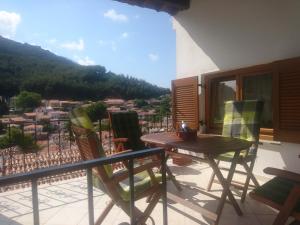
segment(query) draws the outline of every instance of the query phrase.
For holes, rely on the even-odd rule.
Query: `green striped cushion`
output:
[[[225,114],[224,118],[222,136],[233,137],[243,139],[250,141],[257,141],[259,137],[260,124],[260,120],[263,108],[263,102],[256,100],[247,100],[243,101],[229,101],[225,103]]]
[[[130,149],[134,151],[137,150],[145,149],[145,145],[140,139],[141,135],[142,135],[140,127],[137,113],[133,111],[128,111],[124,112],[113,112],[110,114],[111,120],[111,124],[113,132],[114,138],[128,138],[128,142],[124,144],[126,149]]]
[[[135,194],[137,195],[141,194],[153,186],[152,180],[151,179],[147,171],[144,171],[139,173],[134,176],[134,186]],[[125,201],[130,201],[130,191],[129,180],[127,177],[127,179],[121,182],[116,186],[121,198]],[[99,178],[98,176],[93,176],[93,186],[105,192],[107,192],[103,184]],[[154,175],[156,180],[160,183],[162,177],[160,173],[155,173]],[[117,173],[121,171],[116,172]]]
[[[228,152],[223,154],[222,154],[218,156],[217,155],[217,159],[222,161],[231,162],[234,156],[235,152]],[[240,152],[240,157],[241,157],[245,158],[247,154],[247,152],[248,151],[244,150]]]
[[[71,123],[76,126],[84,128],[89,130],[94,133],[94,137],[98,140],[99,157],[107,157],[100,142],[94,130],[93,124],[85,112],[82,108],[78,108],[73,110],[70,114]],[[135,194],[141,194],[153,185],[150,177],[147,171],[142,171],[144,172],[139,173],[134,176],[135,182],[134,181]],[[130,201],[130,189],[128,183],[128,179],[115,185],[121,198],[125,201]],[[107,193],[108,192],[100,179],[98,174],[95,174],[95,171],[93,171],[93,186],[102,190]],[[114,173],[113,172],[111,165],[105,165],[104,167],[106,172],[109,177],[112,177]],[[156,173],[155,177],[159,183],[161,180],[161,174]],[[137,166],[139,165],[134,165]]]
[[[90,119],[84,110],[85,109],[79,108],[77,108],[70,112],[70,119],[72,124],[79,127],[87,129],[91,131],[91,135],[94,135],[94,138],[97,140],[98,144],[99,157],[105,157],[106,155],[101,143],[100,142],[96,133],[94,129],[94,127]],[[107,174],[110,178],[112,175],[112,169],[111,165],[105,165],[104,167]]]
[[[253,190],[252,193],[263,197],[276,203],[280,205],[283,205],[289,194],[295,184],[294,181],[278,177],[275,177],[261,186]],[[300,212],[300,202],[299,200],[294,210],[297,212]]]
[[[256,100],[246,100],[242,101],[227,101],[225,104],[225,112],[223,126],[222,136],[233,137],[255,142],[259,140],[260,126],[260,120],[263,108],[263,102]],[[234,155],[234,152],[227,152],[229,153],[222,154],[217,157],[218,160],[225,161],[231,161]],[[245,158],[247,151],[246,150],[241,152],[240,156]],[[256,149],[254,149],[248,153],[249,155],[256,154]]]

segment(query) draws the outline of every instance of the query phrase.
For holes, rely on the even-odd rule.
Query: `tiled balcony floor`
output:
[[[87,192],[86,185],[86,177],[82,177],[74,179],[55,183],[51,185],[40,185],[38,189],[40,205],[40,224],[45,225],[84,225],[88,224]],[[200,193],[206,187],[211,171],[208,165],[204,163],[195,163],[187,167],[182,167],[176,166],[170,163],[170,167],[180,182],[187,186],[182,193],[186,198],[199,204],[208,209],[216,209],[217,202],[214,198],[206,196]],[[6,192],[0,194],[0,225],[18,225],[22,224],[27,225],[33,224],[31,202],[31,189],[27,188]],[[222,215],[220,224],[225,225],[267,225],[271,224],[275,217],[275,211],[248,198],[245,203],[240,205],[244,213],[242,217],[237,216],[231,205],[226,204]],[[186,224],[190,225],[197,224],[203,225],[212,223],[208,219],[197,213],[177,203],[169,202],[168,207],[168,220],[170,225],[179,225]],[[118,207],[114,206],[104,222],[106,224],[117,225],[123,222],[129,222],[129,218]],[[95,189],[94,192],[94,199],[95,217],[98,216],[106,204],[109,198],[100,191]],[[147,222],[150,225],[157,225],[162,224],[162,205],[160,202],[154,210]],[[220,195],[220,185],[214,184],[211,194]],[[172,183],[168,181],[168,191],[179,194],[178,193]],[[136,205],[141,207],[145,206],[145,200],[140,200]],[[200,188],[197,189],[190,187],[196,185]],[[234,190],[234,194],[238,197],[238,192]]]

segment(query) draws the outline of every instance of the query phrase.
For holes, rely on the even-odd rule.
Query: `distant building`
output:
[[[24,118],[27,119],[35,120],[37,116],[37,113],[35,112],[32,112],[28,113],[24,113]]]
[[[26,122],[27,120],[22,117],[13,117],[15,118],[10,118],[10,122],[9,120],[10,123],[20,124]]]
[[[117,112],[122,111],[120,107],[112,106],[110,107],[108,107],[107,110],[109,112]]]
[[[70,111],[76,107],[80,106],[82,103],[83,102],[75,101],[60,101],[60,107],[65,111]]]
[[[47,106],[49,107],[53,107],[51,108],[58,110],[56,109],[61,109],[60,102],[59,100],[49,100]]]
[[[152,99],[147,100],[148,104],[151,105],[159,105],[160,104],[160,100],[152,98]]]
[[[124,105],[125,101],[122,99],[106,99],[104,102],[109,106],[119,106]]]
[[[43,132],[43,126],[41,125],[36,125],[32,124],[30,125],[24,126],[24,132],[27,133],[34,134],[36,130],[36,134],[39,134]]]
[[[68,116],[68,112],[60,111],[51,111],[48,113],[48,117],[49,115],[50,119],[55,119],[53,120],[57,119],[61,119],[69,117]]]

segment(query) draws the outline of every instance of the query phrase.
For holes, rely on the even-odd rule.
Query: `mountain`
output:
[[[127,99],[142,98],[146,99],[156,97],[169,93],[169,89],[159,87],[140,79],[122,75],[118,75],[110,71],[106,71],[105,67],[99,65],[91,66],[82,66],[66,58],[54,54],[37,46],[19,43],[0,36],[0,96],[8,97],[16,95],[22,90],[33,91],[41,94],[46,99],[54,98],[63,99],[86,100],[100,100],[109,97],[119,97]]]

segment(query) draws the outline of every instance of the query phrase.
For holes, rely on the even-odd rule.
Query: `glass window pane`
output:
[[[225,102],[231,100],[235,100],[236,96],[236,81],[235,79],[231,79],[229,80],[221,80],[213,82],[212,91],[212,101],[211,103],[212,107],[213,119],[213,123],[223,123],[224,114]]]
[[[243,80],[243,99],[248,100],[253,100],[257,99],[265,101],[264,102],[264,108],[262,118],[262,122],[261,127],[264,128],[273,128],[272,117],[272,76],[269,74],[262,74],[264,75],[251,76],[245,77]]]

